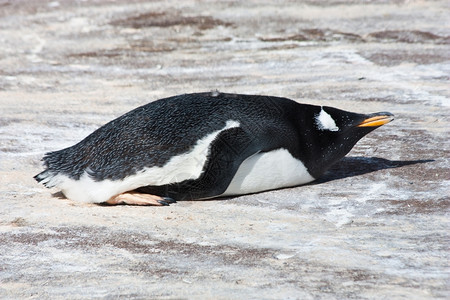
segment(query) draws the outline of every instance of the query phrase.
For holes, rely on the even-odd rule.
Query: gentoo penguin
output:
[[[252,193],[304,184],[316,179],[351,150],[357,141],[376,128],[393,120],[393,115],[387,112],[361,114],[344,111],[332,107],[301,104],[286,98],[212,92],[180,95],[155,101],[131,111],[99,128],[80,142],[68,148],[46,154],[43,159],[47,169],[33,178],[49,187],[58,187],[67,198],[77,201],[95,203],[143,205],[167,205],[178,200],[197,200]]]

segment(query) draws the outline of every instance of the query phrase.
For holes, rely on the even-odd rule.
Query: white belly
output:
[[[252,193],[284,187],[289,187],[304,184],[316,180],[308,172],[306,168],[302,162],[294,157],[285,149],[281,148],[270,152],[258,153],[244,160],[238,169],[227,189],[222,196],[244,194]]]

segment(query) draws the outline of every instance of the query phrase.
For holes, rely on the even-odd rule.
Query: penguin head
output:
[[[312,131],[315,133],[314,152],[311,153],[314,163],[312,165],[313,176],[318,176],[325,172],[330,166],[345,156],[360,139],[370,132],[379,127],[390,122],[394,119],[394,115],[388,112],[381,112],[369,114],[360,114],[341,110],[331,107],[324,106],[315,108],[313,119],[313,127]]]

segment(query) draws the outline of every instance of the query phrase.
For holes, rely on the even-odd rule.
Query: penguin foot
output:
[[[167,206],[171,203],[177,202],[171,198],[167,197],[162,197],[154,195],[135,192],[127,192],[114,196],[104,203],[111,205],[128,204],[126,205],[157,206]]]

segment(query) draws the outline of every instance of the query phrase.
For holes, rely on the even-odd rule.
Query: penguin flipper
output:
[[[225,192],[238,168],[245,159],[258,152],[250,135],[241,128],[237,127],[226,130],[220,133],[212,143],[210,149],[210,154],[207,162],[203,168],[203,174],[196,180],[191,179],[176,183],[160,186],[147,186],[136,189],[137,192],[148,193],[155,195],[163,195],[178,200],[199,200],[208,199],[220,196]]]

